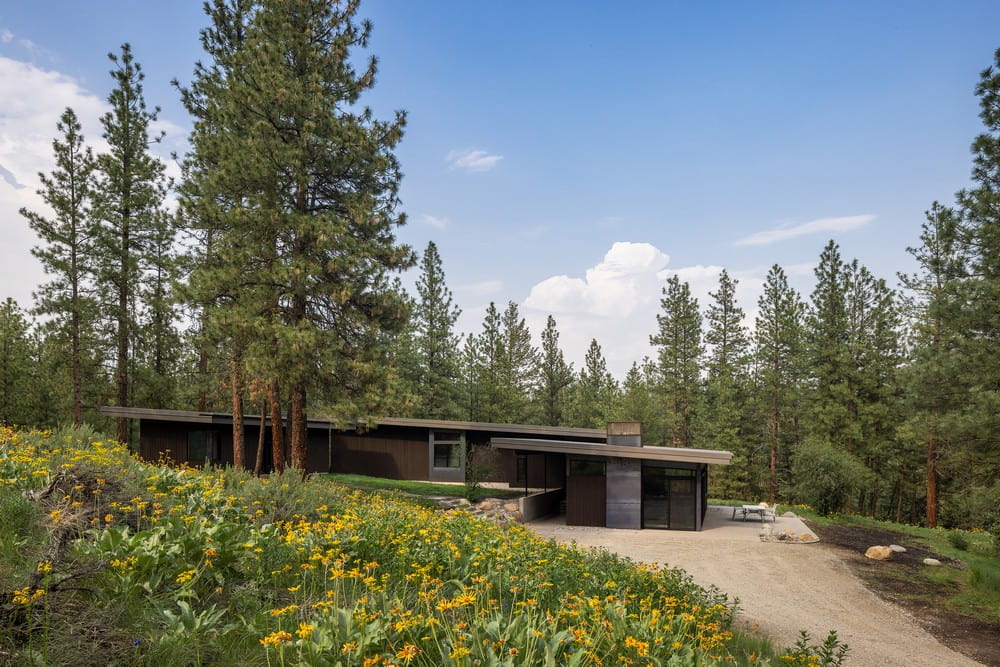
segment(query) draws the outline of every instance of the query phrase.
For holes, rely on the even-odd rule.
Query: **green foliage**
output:
[[[568,422],[573,426],[588,428],[605,428],[608,422],[612,420],[619,390],[617,383],[609,371],[600,346],[596,340],[592,340],[585,357],[584,365],[573,386],[570,401]]]
[[[841,450],[824,440],[810,438],[805,441],[793,456],[793,473],[797,481],[794,492],[798,500],[814,507],[823,514],[828,514],[845,508],[852,494],[863,487],[870,479],[870,471],[855,457]]]
[[[45,560],[28,559],[1,585],[10,602],[0,616],[0,649],[14,664],[30,662],[40,655],[83,664],[260,664],[267,661],[330,665],[343,658],[415,659],[413,664],[582,664],[588,657],[644,659],[671,664],[705,664],[731,653],[733,606],[720,591],[698,587],[683,571],[642,566],[605,551],[586,551],[542,540],[520,526],[503,527],[459,511],[439,512],[395,497],[355,491],[293,474],[253,480],[244,471],[173,469],[140,464],[119,447],[101,442],[55,441],[51,436],[18,434],[5,429],[0,436],[0,464],[17,494],[41,488],[52,474],[57,492],[35,496],[49,518]],[[143,489],[131,498],[122,494],[137,480]]]
[[[808,632],[802,631],[796,643],[781,659],[787,663],[792,664],[818,665],[822,667],[838,667],[842,665],[849,652],[849,648],[847,644],[839,640],[836,631],[831,630],[822,643],[812,643],[812,638]]]
[[[966,535],[961,530],[952,530],[947,532],[948,542],[955,548],[965,552],[969,547],[969,541]]]
[[[433,241],[428,243],[420,264],[421,274],[417,281],[418,300],[413,311],[413,344],[415,353],[414,376],[416,381],[417,403],[414,413],[414,417],[434,419],[457,419],[462,415],[459,401],[460,383],[458,337],[453,329],[461,310],[453,302],[451,291],[447,288],[440,256]]]
[[[657,315],[658,332],[650,337],[650,343],[658,349],[658,394],[663,406],[663,422],[666,445],[677,446],[691,446],[693,442],[693,424],[700,397],[699,361],[703,351],[701,339],[701,317],[696,299],[691,294],[687,283],[681,283],[677,275],[672,275],[663,289],[663,297],[660,302],[662,312]]]
[[[572,364],[566,362],[559,344],[559,335],[554,317],[548,315],[546,326],[541,335],[542,345],[538,359],[538,383],[534,398],[535,412],[540,416],[539,423],[547,425],[558,426],[566,424],[566,413],[569,396],[574,379]]]

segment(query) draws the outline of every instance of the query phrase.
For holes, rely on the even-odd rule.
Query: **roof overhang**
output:
[[[443,430],[472,431],[572,438],[605,441],[607,432],[602,429],[581,428],[518,424],[502,424],[483,422],[378,417],[373,419],[370,425],[315,418],[307,420],[307,428],[312,429],[354,430],[382,426],[392,426]],[[101,414],[108,417],[159,421],[225,425],[232,425],[232,415],[227,413],[173,410],[131,407],[104,406],[100,410]],[[260,425],[260,415],[244,415],[244,423],[249,426]]]
[[[605,457],[628,458],[647,460],[728,465],[731,461],[732,453],[724,450],[712,450],[650,446],[635,447],[631,446],[618,446],[589,442],[556,441],[539,439],[495,437],[491,440],[491,445],[496,448],[522,451],[545,452]]]

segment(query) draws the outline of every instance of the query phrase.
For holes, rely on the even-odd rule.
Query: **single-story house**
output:
[[[307,471],[350,473],[398,479],[461,483],[471,473],[481,481],[507,483],[509,487],[542,490],[531,497],[532,514],[558,511],[564,502],[567,524],[627,528],[700,530],[707,507],[708,465],[729,465],[732,454],[725,451],[643,445],[640,422],[611,422],[606,430],[532,425],[401,418],[378,418],[369,429],[318,419],[308,419]],[[138,420],[140,436],[138,454],[148,460],[168,459],[195,464],[209,462],[221,465],[232,464],[232,415],[225,413],[113,407],[102,407],[102,415]],[[245,440],[244,461],[254,463],[262,420],[260,416],[244,416]],[[271,419],[264,418],[264,470],[271,471]]]

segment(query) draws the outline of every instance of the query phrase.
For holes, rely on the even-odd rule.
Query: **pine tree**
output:
[[[806,321],[808,366],[811,374],[809,417],[810,431],[814,436],[854,454],[860,441],[860,433],[851,413],[855,400],[851,388],[852,363],[848,344],[849,330],[846,299],[846,267],[842,259],[837,244],[831,240],[824,249],[815,270],[816,280]]]
[[[148,111],[142,92],[143,74],[128,44],[123,44],[120,56],[108,54],[114,66],[111,74],[116,84],[108,99],[111,110],[102,117],[103,135],[110,150],[97,156],[98,181],[95,191],[95,213],[101,224],[97,235],[98,277],[98,293],[103,296],[102,312],[109,317],[115,353],[115,378],[117,406],[129,406],[132,393],[132,364],[137,326],[136,302],[142,276],[147,264],[150,240],[158,234],[163,220],[160,208],[167,188],[163,164],[148,152],[150,141],[149,126],[156,120],[158,109]],[[117,439],[122,442],[129,442],[129,421],[122,417],[118,420]]]
[[[219,230],[212,266],[198,267],[192,275],[193,293],[214,292],[219,295],[214,324],[227,338],[246,339],[245,358],[249,370],[287,386],[290,399],[292,465],[302,469],[305,463],[307,398],[312,390],[337,414],[347,418],[377,410],[388,366],[384,332],[400,329],[407,315],[404,301],[387,277],[413,264],[410,248],[397,244],[393,231],[405,218],[397,213],[399,168],[392,151],[402,136],[405,115],[400,111],[390,122],[376,120],[369,109],[357,106],[362,93],[374,86],[376,68],[374,58],[358,73],[352,64],[352,49],[366,47],[372,25],[356,21],[357,4],[333,5],[322,0],[289,3],[271,0],[254,3],[216,4],[208,9],[214,25],[202,35],[214,62],[197,73],[190,100],[199,106],[195,128],[189,196],[196,201],[197,219],[211,221]]]
[[[571,407],[571,422],[574,426],[588,428],[605,428],[613,416],[618,394],[618,384],[608,370],[601,347],[593,338],[585,356],[584,365],[574,385]]]
[[[993,504],[1000,500],[1000,485],[995,481],[1000,475],[1000,335],[1000,48],[995,52],[993,65],[982,72],[976,88],[984,130],[973,141],[973,186],[958,193],[957,202],[961,215],[957,230],[961,250],[966,259],[967,275],[958,285],[959,304],[958,323],[962,333],[956,353],[958,360],[956,380],[968,388],[961,412],[949,420],[953,437],[962,442],[961,448],[955,448],[948,467],[958,476],[951,515],[958,521],[968,521],[961,515],[964,498],[988,488]]]
[[[499,423],[505,421],[509,389],[506,384],[505,367],[506,353],[502,317],[492,301],[485,312],[481,333],[468,337],[463,352],[464,364],[466,368],[466,391],[469,402],[469,420],[478,421]]]
[[[758,385],[766,423],[766,439],[768,446],[768,487],[769,503],[776,502],[780,482],[788,473],[790,449],[796,441],[795,430],[799,385],[802,379],[801,358],[803,351],[803,324],[804,306],[798,294],[789,286],[783,268],[774,264],[766,277],[763,293],[758,301],[758,313],[755,323],[755,355]]]
[[[33,425],[35,420],[31,407],[29,392],[32,386],[33,354],[30,332],[30,325],[23,312],[15,301],[9,297],[0,304],[0,424],[13,425]]]
[[[564,424],[568,397],[574,378],[572,365],[566,362],[559,344],[559,335],[554,318],[550,314],[547,319],[546,326],[541,335],[542,345],[540,353],[537,374],[539,381],[535,397],[536,411],[540,416],[540,424],[556,426]]]
[[[909,319],[912,338],[910,360],[905,372],[910,408],[910,426],[925,442],[926,480],[926,499],[925,520],[928,527],[935,528],[938,522],[938,460],[949,448],[949,438],[941,426],[945,416],[957,409],[964,393],[956,377],[954,354],[958,343],[956,290],[958,281],[965,272],[964,260],[957,245],[957,214],[952,210],[934,202],[922,226],[921,246],[906,249],[919,263],[920,273],[899,276],[901,283],[910,295],[904,302]]]
[[[747,371],[749,338],[743,324],[744,312],[736,303],[735,290],[737,284],[724,269],[720,275],[718,291],[709,294],[712,299],[707,312],[708,327],[704,338],[708,346],[704,417],[700,420],[703,433],[701,439],[708,447],[730,451],[734,454],[732,464],[714,476],[718,491],[724,497],[751,497],[753,493],[751,482],[754,476],[751,443],[743,427],[743,418],[746,413]]]
[[[650,338],[650,343],[658,348],[659,393],[664,403],[662,411],[665,434],[671,445],[677,447],[687,447],[693,444],[693,424],[698,403],[700,399],[700,358],[703,350],[701,342],[701,317],[696,299],[691,296],[689,286],[675,275],[670,277],[662,291],[661,307],[662,313],[657,316],[658,332]]]
[[[537,388],[538,353],[531,341],[531,337],[525,321],[520,315],[517,303],[509,302],[502,316],[503,350],[501,369],[503,393],[502,421],[509,423],[522,423],[527,421],[530,407],[530,398]]]
[[[447,288],[441,261],[436,245],[432,240],[428,245],[421,262],[421,274],[417,281],[418,298],[414,310],[414,345],[416,354],[418,386],[416,416],[421,418],[442,419],[455,419],[460,415],[459,398],[459,340],[454,331],[454,325],[462,311],[453,303],[451,291]]]
[[[27,218],[31,227],[38,235],[43,245],[33,248],[32,252],[41,262],[46,273],[52,276],[52,280],[42,285],[36,295],[36,313],[53,316],[50,327],[68,340],[70,347],[69,369],[73,424],[82,424],[83,376],[84,359],[95,344],[91,332],[95,314],[92,280],[95,272],[93,247],[95,227],[89,208],[93,189],[94,158],[90,149],[86,147],[77,116],[71,108],[66,108],[56,127],[61,136],[52,142],[56,167],[49,177],[39,173],[42,186],[38,193],[53,212],[52,219],[23,208],[19,212]]]
[[[643,440],[651,444],[659,444],[659,431],[657,422],[656,407],[653,398],[656,388],[656,367],[652,360],[646,357],[640,366],[638,362],[633,362],[622,383],[613,415],[614,419],[625,421],[639,421],[643,423]]]

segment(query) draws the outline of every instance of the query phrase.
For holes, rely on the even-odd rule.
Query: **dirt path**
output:
[[[589,547],[603,547],[634,559],[684,568],[699,584],[712,584],[740,601],[739,627],[760,631],[772,637],[778,646],[793,645],[802,629],[822,640],[832,628],[851,647],[847,665],[950,666],[981,665],[946,647],[921,628],[907,612],[873,595],[851,571],[841,555],[821,543],[811,544],[762,543],[758,538],[759,524],[732,522],[727,510],[711,508],[708,527],[704,532],[616,530],[567,526],[561,521],[533,522],[527,525],[541,535]],[[779,518],[777,531],[785,527]]]

